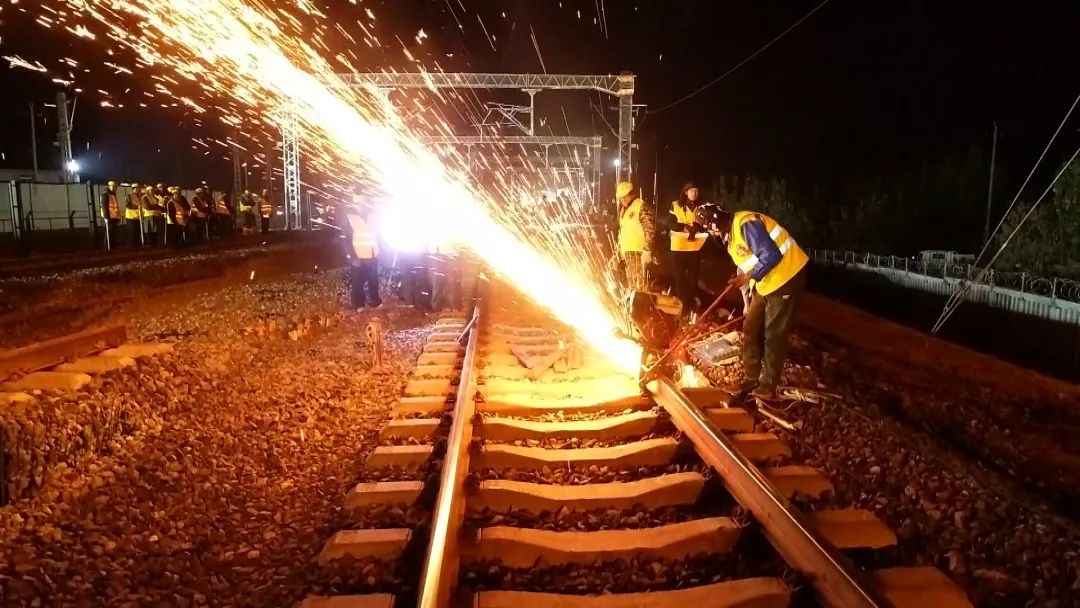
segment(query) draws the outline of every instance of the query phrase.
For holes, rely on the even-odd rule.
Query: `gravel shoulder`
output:
[[[51,471],[36,494],[0,510],[0,604],[15,606],[61,605],[160,606],[287,606],[328,582],[312,560],[326,539],[349,522],[341,510],[342,498],[360,476],[365,453],[378,443],[376,436],[404,384],[432,320],[402,308],[359,315],[339,312],[344,290],[340,271],[286,276],[193,289],[139,303],[131,333],[142,339],[178,339],[172,356],[106,377],[91,391],[72,399],[43,396],[41,407],[62,410],[88,400],[102,400],[120,416],[131,416],[116,439],[97,448],[96,455]],[[372,313],[383,317],[387,366],[373,372],[363,342],[363,327]],[[137,395],[143,407],[132,410],[130,395]]]
[[[893,557],[898,563],[936,565],[962,585],[977,606],[996,607],[1040,606],[1059,607],[1080,605],[1080,531],[1071,497],[1080,487],[1071,483],[1074,470],[1067,465],[1077,447],[1067,441],[1077,403],[1070,401],[1076,387],[1011,366],[955,345],[934,340],[840,304],[810,296],[801,316],[784,375],[784,384],[806,390],[817,403],[793,402],[783,414],[802,426],[787,436],[795,460],[825,470],[835,486],[834,505],[871,509],[897,532],[900,547]],[[705,370],[717,385],[733,387],[742,376],[739,364]]]

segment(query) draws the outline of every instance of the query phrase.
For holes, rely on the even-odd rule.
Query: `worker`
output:
[[[235,227],[232,204],[228,193],[222,193],[218,198],[214,209],[215,225],[215,233],[217,237],[222,239],[235,237]]]
[[[619,204],[619,226],[618,243],[620,255],[623,262],[628,285],[633,291],[647,291],[646,272],[647,266],[652,263],[651,245],[654,235],[654,216],[651,208],[640,198],[636,196],[634,185],[628,181],[622,181],[617,186],[616,193]]]
[[[130,243],[131,247],[138,247],[143,245],[144,239],[142,221],[142,189],[140,183],[133,183],[130,190],[127,195],[125,205],[125,222],[129,231]]]
[[[200,186],[196,191],[195,195],[191,202],[191,206],[189,220],[189,226],[190,232],[193,236],[192,241],[197,243],[205,240],[208,235],[208,224],[213,205],[212,200],[209,193],[205,187]]]
[[[431,292],[431,309],[435,311],[450,310],[467,310],[473,302],[479,270],[479,263],[476,258],[456,242],[445,240],[434,247],[432,252],[428,255]]]
[[[701,250],[707,238],[707,233],[699,233],[695,228],[695,212],[700,203],[700,191],[694,182],[688,182],[682,189],[678,199],[672,202],[669,220],[670,226],[669,233],[673,282],[673,294],[681,301],[683,314],[688,315],[700,310],[698,300],[698,281],[701,263]]]
[[[142,214],[148,221],[147,235],[150,243],[156,246],[164,239],[166,228],[164,200],[163,196],[159,195],[159,191],[163,191],[164,185],[158,184],[156,188],[148,185],[144,189],[142,197]]]
[[[109,181],[105,190],[101,195],[99,212],[101,217],[105,219],[106,237],[106,249],[111,250],[120,246],[119,235],[121,224],[121,215],[117,192],[117,183],[114,181]]]
[[[255,228],[255,202],[254,197],[249,190],[245,190],[239,202],[239,208],[242,219],[242,230],[245,235],[254,232]]]
[[[715,205],[701,205],[696,211],[696,224],[723,242],[738,271],[728,283],[750,292],[743,323],[744,341],[742,352],[744,379],[738,397],[743,398],[750,394],[766,403],[774,398],[788,349],[788,336],[799,299],[805,288],[805,269],[809,258],[786,230],[772,218],[762,213],[739,211],[733,214]]]
[[[166,237],[166,243],[176,248],[183,247],[186,241],[189,209],[179,187],[169,187],[168,191],[170,195],[166,207],[165,215],[167,224]]]
[[[259,212],[261,220],[261,231],[263,235],[267,235],[270,230],[270,224],[274,209],[269,190],[263,190],[259,199]]]
[[[378,244],[376,224],[374,214],[369,207],[358,204],[345,205],[343,212],[346,221],[344,226],[349,243],[348,252],[348,278],[350,290],[350,308],[359,309],[369,306],[375,308],[382,304],[379,292]]]

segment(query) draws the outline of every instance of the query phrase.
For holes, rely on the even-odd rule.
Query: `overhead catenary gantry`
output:
[[[454,145],[532,145],[544,147],[547,159],[547,150],[551,145],[585,146],[592,160],[590,170],[595,200],[601,169],[602,138],[598,137],[556,136],[539,136],[535,134],[535,95],[544,90],[575,90],[594,91],[616,97],[618,101],[617,157],[615,169],[619,180],[630,180],[633,173],[633,98],[636,76],[627,72],[614,75],[472,73],[356,73],[338,75],[348,86],[370,89],[517,89],[529,95],[529,108],[494,107],[495,112],[527,134],[514,136],[448,136],[423,139],[424,143]],[[282,122],[284,196],[288,228],[295,229],[301,228],[300,160],[299,145],[300,133],[294,116],[285,116]],[[528,129],[516,116],[529,113]]]
[[[633,103],[635,76],[629,72],[615,75],[472,73],[422,73],[370,73],[344,74],[340,77],[350,86],[380,89],[402,89],[415,88],[438,89],[517,89],[529,94],[529,107],[530,121],[527,138],[534,138],[533,142],[522,140],[517,143],[545,145],[535,134],[535,96],[537,92],[548,90],[579,90],[594,91],[617,97],[618,101],[619,123],[617,132],[618,146],[618,160],[616,169],[619,179],[630,179],[632,175]]]

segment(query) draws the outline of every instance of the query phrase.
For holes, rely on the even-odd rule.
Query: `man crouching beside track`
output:
[[[738,270],[729,283],[751,293],[743,324],[744,342],[742,352],[744,380],[736,399],[743,400],[748,394],[767,402],[774,399],[788,348],[788,337],[798,302],[805,288],[805,269],[809,258],[786,230],[772,218],[764,214],[747,211],[730,212],[714,204],[706,204],[696,210],[694,221],[715,237],[722,240]]]

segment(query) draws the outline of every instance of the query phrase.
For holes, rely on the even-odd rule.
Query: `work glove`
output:
[[[641,256],[642,264],[646,266],[652,263],[653,259],[650,251],[642,251]]]

